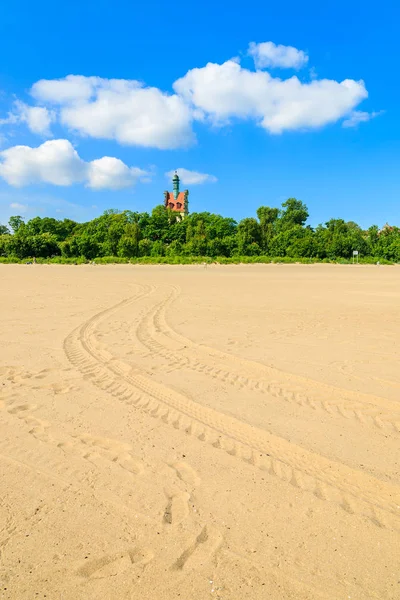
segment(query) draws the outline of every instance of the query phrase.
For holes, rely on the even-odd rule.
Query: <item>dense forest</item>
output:
[[[238,223],[233,219],[206,212],[192,214],[182,220],[178,220],[176,214],[162,206],[156,206],[151,214],[128,211],[106,210],[103,215],[85,223],[78,223],[69,219],[59,220],[47,217],[36,217],[26,222],[19,216],[11,217],[7,226],[0,224],[0,262],[18,262],[35,258],[39,261],[50,259],[55,262],[82,262],[91,261],[192,262],[216,260],[220,262],[266,262],[270,260],[291,261],[297,260],[305,262],[317,260],[336,261],[350,261],[354,250],[358,250],[361,260],[369,262],[400,262],[400,228],[387,225],[380,230],[375,224],[364,230],[356,222],[333,219],[314,228],[306,224],[309,214],[306,204],[292,197],[282,204],[281,209],[262,206],[257,211],[257,218],[245,218]]]

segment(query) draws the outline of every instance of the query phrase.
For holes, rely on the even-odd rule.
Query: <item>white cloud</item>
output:
[[[221,125],[229,123],[232,118],[253,119],[260,125],[271,133],[277,134],[287,130],[319,127],[336,121],[347,114],[368,95],[363,82],[348,79],[341,82],[325,79],[302,83],[296,76],[283,80],[273,77],[267,72],[258,71],[254,72],[243,68],[233,60],[221,64],[208,63],[205,67],[192,69],[185,76],[174,83],[174,89],[214,124]]]
[[[50,125],[54,118],[53,113],[44,107],[29,107],[25,105],[23,114],[23,118],[27,123],[30,130],[34,133],[45,135],[51,135],[50,129]]]
[[[271,68],[275,67],[282,68],[291,68],[298,69],[304,66],[308,61],[308,57],[306,53],[291,46],[277,45],[270,41],[266,42],[260,43],[251,42],[247,53],[252,56],[257,69]]]
[[[50,140],[35,148],[24,146],[15,146],[0,152],[0,175],[11,185],[18,187],[40,182],[44,182],[62,186],[67,186],[84,181],[86,176],[86,165],[80,158],[78,154],[68,140]]]
[[[102,81],[100,77],[90,77],[70,75],[64,78],[53,80],[41,80],[35,83],[31,89],[31,93],[34,98],[58,105],[65,103],[80,102],[87,102],[93,95],[93,88]]]
[[[51,111],[44,107],[34,106],[30,106],[18,100],[14,101],[13,109],[8,114],[7,118],[0,120],[0,124],[6,124],[11,125],[21,123],[26,123],[29,129],[34,133],[44,135],[50,135],[50,123],[55,120],[55,115],[53,111]]]
[[[86,162],[80,158],[77,152],[69,141],[64,139],[45,141],[40,147],[33,148],[28,146],[15,146],[0,152],[0,176],[9,184],[16,187],[40,183],[48,183],[59,186],[68,186],[78,183],[85,183],[87,187],[95,189],[119,189],[132,186],[143,175],[148,173],[136,168],[130,168],[117,158],[106,157],[90,162]]]
[[[97,77],[69,76],[63,79],[57,80],[42,80],[33,85],[31,92],[33,96],[42,103],[49,103],[59,106],[61,123],[80,134],[97,138],[114,139],[123,144],[127,144],[164,149],[186,146],[195,140],[190,126],[192,118],[189,108],[177,94],[170,95],[154,87],[145,87],[140,82],[133,80],[104,79]]]
[[[19,121],[26,122],[30,130],[34,133],[44,135],[50,135],[50,123],[55,120],[55,116],[53,112],[44,107],[34,106],[36,107],[29,106],[19,101],[15,101],[15,113]]]
[[[146,171],[133,167],[129,168],[125,163],[118,159],[113,157],[102,157],[89,163],[89,174],[87,186],[93,189],[108,189],[117,190],[133,186],[139,178],[147,178],[148,174]]]
[[[379,111],[370,113],[362,111],[353,111],[347,119],[343,121],[342,126],[346,128],[350,128],[358,126],[361,122],[367,122],[372,119],[383,114],[384,111]]]
[[[184,168],[178,168],[176,170],[181,180],[183,184],[192,185],[207,183],[213,183],[217,181],[216,177],[212,175],[189,170]],[[166,176],[170,179],[174,176],[175,170],[173,170],[166,173]]]
[[[20,203],[14,202],[9,205],[11,209],[17,210],[18,211],[22,213],[26,212],[28,210],[28,206]]]
[[[173,84],[173,93],[145,85],[139,81],[70,75],[60,79],[38,81],[32,86],[31,93],[36,102],[36,107],[17,101],[6,119],[0,120],[0,124],[26,122],[32,131],[47,135],[53,120],[77,134],[98,139],[111,139],[123,144],[162,149],[173,149],[187,146],[194,142],[193,121],[222,126],[237,120],[251,120],[271,133],[320,127],[347,117],[353,113],[355,117],[346,118],[345,127],[367,120],[364,113],[354,110],[368,95],[364,82],[350,79],[339,81],[318,78],[312,67],[309,72],[311,81],[303,82],[296,76],[280,79],[261,69],[268,67],[300,68],[308,63],[307,53],[290,46],[277,45],[270,41],[261,43],[251,42],[248,52],[255,60],[256,70],[242,68],[238,59],[232,59],[221,64],[209,63],[203,67],[190,70]],[[107,175],[103,173],[101,177],[104,181]]]

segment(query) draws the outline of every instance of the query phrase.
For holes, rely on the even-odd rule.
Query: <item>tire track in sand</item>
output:
[[[203,345],[198,344],[176,332],[167,321],[166,314],[168,308],[179,296],[179,289],[174,287],[169,296],[150,309],[145,317],[139,324],[135,332],[137,338],[148,350],[167,360],[167,368],[172,371],[183,366],[189,369],[209,376],[239,389],[245,388],[257,393],[266,394],[277,399],[315,410],[319,408],[334,416],[345,418],[354,418],[365,425],[373,425],[381,429],[387,427],[400,434],[400,409],[396,403],[383,398],[376,398],[371,395],[352,392],[302,377],[284,373],[280,370]],[[191,350],[195,357],[185,356],[187,349]]]
[[[28,433],[41,442],[55,446],[66,452],[70,452],[89,461],[94,457],[98,457],[119,465],[123,469],[127,470],[136,475],[140,473],[144,470],[143,464],[133,456],[131,445],[101,436],[93,436],[89,434],[72,435],[64,434],[67,435],[67,441],[62,441],[56,437],[56,440],[49,432],[52,426],[50,422],[38,418],[31,414],[39,408],[36,404],[28,402],[22,402],[18,395],[16,394],[6,399],[5,404],[6,412],[10,415],[25,423],[28,428]]]
[[[240,458],[305,491],[312,492],[321,499],[337,504],[349,513],[366,516],[379,526],[395,527],[400,529],[400,496],[398,487],[388,484],[368,475],[313,453],[269,433],[192,401],[183,395],[149,379],[140,370],[114,358],[111,353],[97,346],[95,338],[96,329],[100,322],[125,306],[152,292],[150,288],[141,295],[123,301],[91,318],[65,338],[64,348],[69,361],[97,386],[123,401],[136,407],[197,438]]]

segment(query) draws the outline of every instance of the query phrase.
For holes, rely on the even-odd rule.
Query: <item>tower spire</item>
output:
[[[173,185],[173,192],[175,200],[178,198],[179,193],[180,181],[180,180],[176,170],[175,173],[172,179]]]

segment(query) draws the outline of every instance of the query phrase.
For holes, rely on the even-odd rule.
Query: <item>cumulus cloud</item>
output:
[[[7,118],[0,120],[0,124],[7,124],[9,125],[21,123],[26,123],[29,129],[34,133],[42,135],[50,135],[50,125],[55,119],[55,115],[53,111],[49,110],[45,107],[34,106],[30,106],[17,99],[7,117]]]
[[[15,146],[0,152],[0,174],[9,184],[17,187],[40,182],[44,182],[62,186],[66,186],[85,181],[86,175],[86,165],[80,158],[78,154],[68,140],[50,140],[35,148],[24,146]]]
[[[93,90],[102,80],[98,77],[90,77],[70,75],[64,78],[53,80],[40,80],[34,84],[31,90],[32,96],[38,100],[40,100],[55,104],[59,104],[77,102],[84,102],[90,100],[93,95]]]
[[[346,128],[352,128],[357,126],[363,122],[367,122],[372,119],[383,114],[384,111],[379,111],[370,113],[362,111],[353,111],[347,119],[343,121],[342,126]]]
[[[192,116],[189,108],[183,100],[175,94],[170,95],[154,87],[146,87],[138,81],[132,80],[105,79],[97,77],[87,77],[70,75],[63,79],[55,80],[42,80],[33,85],[31,94],[42,103],[49,103],[59,107],[61,123],[80,134],[97,138],[114,139],[121,143],[163,149],[175,148],[189,145],[195,139],[191,127]]]
[[[178,168],[176,170],[183,184],[192,185],[207,183],[213,183],[217,181],[216,177],[212,175],[189,170],[184,168]],[[165,175],[170,179],[174,176],[175,170],[173,170],[166,173]]]
[[[33,107],[26,104],[20,101],[15,101],[15,114],[18,121],[27,123],[29,129],[34,133],[42,135],[50,135],[50,124],[55,120],[55,116],[53,112],[44,107],[35,106]]]
[[[129,167],[119,159],[112,157],[103,157],[89,162],[88,178],[88,182],[87,186],[93,189],[108,189],[117,190],[133,186],[137,180],[147,179],[149,173],[136,167]]]
[[[291,68],[298,69],[304,66],[308,61],[308,57],[306,53],[291,46],[277,45],[270,41],[266,42],[260,43],[251,42],[248,50],[248,54],[253,57],[254,62],[257,69],[271,68],[275,67],[282,68]]]
[[[266,130],[275,134],[288,130],[320,127],[328,123],[334,122],[346,115],[368,95],[363,81],[345,80],[341,82],[325,79],[303,83],[295,76],[285,80],[273,77],[267,72],[260,71],[254,72],[243,68],[236,62],[230,60],[222,64],[208,63],[205,67],[192,69],[185,76],[174,83],[174,89],[191,105],[202,111],[203,115],[215,124],[222,125],[229,123],[233,118],[244,119],[253,119]]]
[[[32,107],[17,101],[6,122],[26,122],[32,131],[47,134],[54,118],[68,130],[80,135],[100,139],[110,139],[122,144],[165,149],[186,147],[196,141],[192,126],[195,121],[221,126],[240,120],[252,121],[274,135],[289,130],[298,130],[321,127],[345,118],[345,128],[367,119],[364,113],[355,109],[368,95],[363,81],[319,79],[314,71],[310,70],[311,81],[301,82],[298,77],[278,78],[261,69],[268,67],[299,68],[308,63],[307,53],[290,46],[277,45],[270,41],[261,43],[251,43],[247,52],[253,57],[256,69],[244,69],[237,58],[221,63],[210,63],[200,68],[192,69],[174,83],[172,93],[148,86],[136,80],[108,79],[94,76],[70,75],[60,79],[36,81],[30,92],[37,105]]]
[[[145,171],[135,168],[130,168],[118,159],[111,157],[105,157],[89,162],[82,160],[75,149],[69,141],[64,139],[46,141],[36,149],[29,146],[15,146],[0,152],[0,175],[8,184],[17,187],[40,183],[48,183],[59,186],[68,186],[79,183],[83,183],[88,187],[95,189],[120,189],[132,186],[143,176],[148,175]]]

